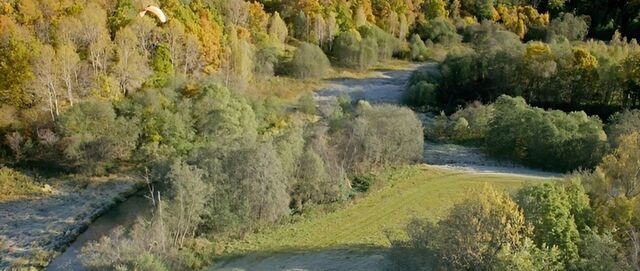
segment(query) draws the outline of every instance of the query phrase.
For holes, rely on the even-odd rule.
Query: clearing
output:
[[[525,184],[551,180],[533,177],[499,174],[473,173],[440,168],[424,165],[418,165],[391,170],[383,175],[387,181],[381,189],[371,193],[350,206],[325,215],[321,215],[298,222],[280,226],[274,229],[251,235],[243,240],[229,244],[226,248],[225,256],[210,270],[385,270],[389,268],[386,253],[390,245],[386,234],[402,238],[401,230],[412,217],[421,217],[436,220],[444,216],[453,205],[465,197],[470,189],[477,188],[489,184],[496,188],[511,192]]]

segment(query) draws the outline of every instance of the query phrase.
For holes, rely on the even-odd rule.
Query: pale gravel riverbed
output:
[[[264,255],[251,254],[223,261],[213,266],[210,270],[221,271],[274,271],[278,270],[289,271],[381,271],[392,270],[385,250],[333,250],[329,249],[322,251],[307,251],[280,253]],[[453,144],[424,141],[424,162],[432,166],[453,170],[487,174],[498,174],[539,178],[559,177],[562,175],[528,168],[505,161],[500,161],[487,156],[478,148]],[[414,69],[437,69],[435,62],[423,65],[413,65],[404,70],[384,71],[374,78],[356,79],[344,79],[334,80],[330,86],[317,92],[315,97],[321,112],[328,113],[330,103],[334,102],[339,94],[344,92],[348,94],[354,99],[363,99],[373,103],[386,103],[399,104],[405,85]],[[425,115],[419,113],[419,117],[425,121]]]
[[[89,178],[85,187],[71,183],[57,187],[54,193],[37,198],[4,202],[0,203],[0,270],[8,269],[14,264],[26,261],[26,259],[39,258],[36,265],[49,263],[54,256],[62,251],[90,226],[94,220],[137,191],[142,185],[141,179],[118,175],[116,176]]]

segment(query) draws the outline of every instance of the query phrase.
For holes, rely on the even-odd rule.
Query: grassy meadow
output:
[[[536,183],[553,180],[547,179],[524,177],[513,175],[472,173],[441,169],[423,165],[416,165],[390,170],[382,174],[379,178],[386,181],[367,196],[356,200],[349,206],[327,214],[323,214],[284,225],[264,230],[261,232],[249,235],[244,240],[225,243],[221,257],[231,257],[251,253],[267,253],[329,249],[339,249],[386,248],[390,245],[386,234],[392,234],[396,239],[409,220],[415,217],[426,217],[430,219],[437,220],[446,215],[453,204],[469,196],[473,196],[473,189],[488,185],[510,192],[529,183]]]

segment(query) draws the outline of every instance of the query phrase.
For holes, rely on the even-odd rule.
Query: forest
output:
[[[475,147],[491,158],[564,175],[558,179],[524,185],[511,192],[487,185],[447,208],[451,212],[434,220],[417,215],[402,229],[402,238],[388,238],[388,248],[393,270],[640,270],[640,53],[640,3],[636,1],[485,0],[0,0],[0,212],[16,203],[90,189],[92,184],[76,180],[125,174],[142,180],[137,189],[153,202],[150,217],[137,220],[82,248],[78,261],[88,270],[197,270],[212,266],[227,244],[269,229],[345,208],[387,187],[381,176],[403,167],[420,166],[429,141]],[[328,81],[392,68],[398,63],[417,66],[402,91],[401,105],[372,102],[342,93],[325,109],[313,94]],[[0,269],[15,270],[43,269],[65,247],[25,252],[0,228]],[[436,70],[419,68],[424,63],[437,63]]]

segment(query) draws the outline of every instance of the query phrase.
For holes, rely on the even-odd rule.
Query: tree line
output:
[[[573,112],[567,113],[557,110],[546,110],[528,105],[522,97],[515,98],[504,95],[491,104],[473,103],[449,116],[442,113],[426,124],[425,133],[427,139],[449,141],[480,146],[486,153],[498,158],[521,163],[532,167],[563,172],[569,172],[581,169],[591,169],[601,162],[603,158],[618,146],[621,137],[640,129],[640,110],[624,110],[614,114],[604,124],[597,116],[589,116],[583,112]]]
[[[640,48],[635,40],[629,41],[617,34],[608,44],[600,41],[567,41],[573,34],[568,32],[581,30],[575,39],[582,39],[586,33],[586,24],[568,13],[563,17],[552,20],[549,29],[553,29],[549,42],[531,41],[523,44],[517,36],[495,24],[488,22],[463,30],[472,48],[450,52],[442,62],[438,74],[417,74],[408,90],[407,103],[413,106],[452,111],[457,107],[477,100],[486,103],[496,100],[500,95],[521,96],[529,103],[546,108],[561,109],[567,111],[585,110],[590,114],[596,114],[606,119],[610,115],[624,108],[635,108],[640,106],[640,97],[636,71]],[[555,26],[567,23],[567,26]]]

